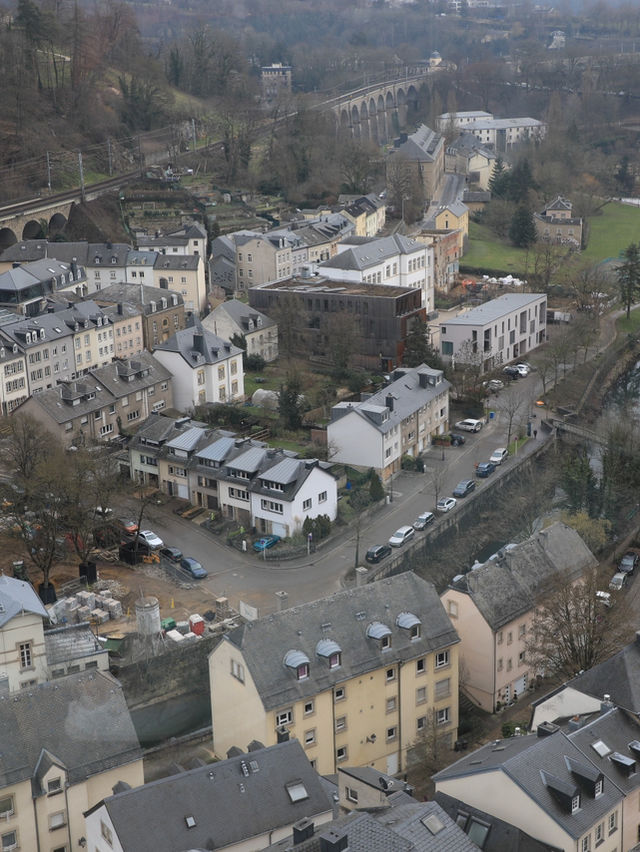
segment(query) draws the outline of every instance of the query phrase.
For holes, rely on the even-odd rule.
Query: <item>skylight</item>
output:
[[[599,740],[591,744],[591,746],[597,754],[601,757],[605,757],[613,751],[601,740]]]
[[[298,802],[307,799],[309,795],[302,781],[294,781],[285,785],[285,787],[292,803]]]
[[[185,817],[185,821],[187,828],[191,829],[192,828],[196,826],[196,821],[194,816],[190,815]]]
[[[432,835],[436,835],[437,834],[444,829],[444,825],[436,814],[432,814],[428,816],[421,819],[422,824],[427,828]]]

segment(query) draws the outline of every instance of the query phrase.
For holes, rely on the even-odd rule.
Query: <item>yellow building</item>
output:
[[[434,225],[437,230],[459,230],[461,242],[468,237],[468,217],[469,211],[465,204],[459,201],[455,201],[447,205],[444,205],[435,212],[434,221]]]
[[[246,624],[228,634],[209,657],[214,749],[221,757],[234,745],[244,748],[253,738],[269,746],[286,737],[297,737],[311,762],[320,774],[336,772],[339,765],[370,765],[391,775],[405,770],[408,748],[434,729],[453,746],[458,724],[458,639],[432,585],[410,572],[345,591]]]
[[[0,850],[19,849],[28,852],[67,852],[87,844],[83,812],[113,793],[113,787],[123,782],[133,787],[144,783],[141,752],[121,688],[109,673],[94,671],[70,676],[15,693],[10,700],[0,702],[0,750],[2,754],[2,774],[0,784]]]

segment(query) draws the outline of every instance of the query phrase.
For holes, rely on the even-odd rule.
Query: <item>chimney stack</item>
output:
[[[394,398],[392,394],[387,394],[386,398],[385,399],[385,404],[387,408],[391,411],[395,410],[394,409]]]
[[[276,591],[275,595],[278,600],[278,612],[282,612],[284,610],[288,608],[288,592],[281,590],[280,591]]]
[[[297,845],[314,836],[314,824],[312,820],[307,817],[304,817],[293,824],[293,842],[294,846]]]

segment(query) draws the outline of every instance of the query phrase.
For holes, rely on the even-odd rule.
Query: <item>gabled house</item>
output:
[[[458,682],[457,637],[432,585],[410,572],[337,593],[251,622],[227,633],[209,657],[214,751],[223,755],[233,746],[255,738],[269,746],[285,737],[297,737],[315,768],[322,774],[335,772],[339,765],[368,765],[392,775],[405,771],[408,750],[424,734],[429,720],[436,725],[443,742],[455,742],[458,716]]]
[[[445,153],[444,136],[423,124],[412,134],[408,135],[404,134],[394,141],[394,147],[386,161],[387,172],[395,167],[397,159],[401,161],[409,170],[414,181],[421,186],[424,200],[426,204],[437,194],[443,180],[445,171]]]
[[[581,217],[573,217],[572,202],[562,196],[557,196],[554,200],[547,204],[541,212],[534,214],[534,221],[538,240],[548,242],[566,245],[572,245],[579,248],[582,244],[582,234],[583,226]]]
[[[354,224],[354,236],[372,237],[378,234],[385,224],[386,216],[386,202],[373,192],[364,196],[356,196],[346,197],[341,195],[338,199],[342,214]]]
[[[193,222],[187,223],[181,228],[164,233],[156,232],[152,235],[140,232],[136,233],[136,241],[138,249],[144,251],[151,251],[166,255],[199,255],[205,260],[207,256],[207,233],[205,228],[200,222]]]
[[[75,849],[87,845],[84,812],[109,795],[119,782],[134,786],[143,784],[142,754],[120,685],[109,673],[95,671],[76,674],[18,691],[8,700],[0,701],[0,750],[2,754],[2,773],[0,777],[0,848],[44,852]]]
[[[202,321],[202,326],[224,340],[231,340],[235,335],[244,338],[246,345],[245,351],[247,355],[258,355],[268,362],[275,360],[278,356],[278,325],[265,314],[236,299],[230,299],[219,305],[206,317]]]
[[[173,401],[171,373],[148,352],[142,352],[135,358],[118,360],[106,366],[90,371],[80,379],[61,383],[55,387],[32,396],[22,404],[20,410],[30,415],[67,443],[110,440],[120,434],[121,428],[134,427],[145,419],[150,413],[172,407]]]
[[[496,158],[495,152],[483,146],[472,133],[462,132],[455,140],[450,143],[445,152],[445,172],[465,175],[468,179],[469,183],[482,190],[487,190],[492,176]]]
[[[184,299],[179,293],[144,284],[114,284],[104,288],[95,295],[95,301],[102,306],[108,306],[129,305],[141,314],[143,347],[152,352],[157,344],[165,341],[176,332],[185,328],[185,310]],[[118,324],[114,319],[114,325],[116,348],[118,344]],[[127,335],[137,332],[135,322],[131,329],[127,326]]]
[[[48,669],[44,641],[43,619],[48,619],[48,614],[41,600],[28,582],[20,580],[0,574],[0,634],[1,638],[0,653],[0,693],[21,689],[46,681],[48,677]]]
[[[153,354],[174,378],[174,405],[183,412],[206,403],[231,403],[244,400],[244,375],[241,349],[205,329],[198,320],[195,325],[176,333],[166,341],[157,344]]]
[[[515,736],[509,739],[495,740],[476,750],[434,775],[437,795],[442,793],[510,823],[538,840],[565,851],[584,852],[597,849],[607,852],[631,848],[622,841],[622,822],[624,794],[609,766],[606,772],[594,759],[569,736],[553,726],[537,735]]]
[[[153,271],[153,283],[161,289],[177,292],[182,296],[186,311],[199,315],[205,311],[207,298],[205,271],[205,256],[197,254],[179,255],[157,253]]]
[[[532,622],[537,601],[548,591],[549,583],[559,575],[573,581],[580,579],[585,571],[597,565],[597,561],[576,531],[558,521],[512,549],[500,551],[497,557],[474,567],[465,574],[456,576],[440,598],[460,636],[461,642],[460,653],[468,674],[463,688],[478,705],[492,713],[499,702],[505,704],[524,693],[536,672],[532,670],[526,655],[527,634]]]
[[[88,849],[98,852],[158,852],[162,850],[190,850],[212,848],[234,852],[263,849],[291,834],[294,824],[304,818],[321,825],[332,818],[332,804],[320,778],[312,768],[300,744],[296,740],[258,749],[151,782],[135,789],[121,789],[86,812]]]
[[[469,211],[465,204],[455,199],[454,201],[446,204],[440,204],[432,206],[429,211],[429,217],[425,223],[425,228],[440,231],[448,231],[452,230],[459,231],[463,242],[468,236],[468,217]]]
[[[418,456],[430,448],[432,436],[444,433],[448,426],[450,385],[440,370],[435,370],[424,364],[415,368],[400,368],[393,371],[391,384],[357,403],[343,402],[333,406],[327,432],[329,461],[374,469],[384,481],[400,469],[403,455]]]

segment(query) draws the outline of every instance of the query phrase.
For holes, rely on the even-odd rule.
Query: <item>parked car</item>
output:
[[[262,537],[253,543],[253,549],[258,552],[264,551],[272,547],[280,540],[280,536],[276,535],[268,535]]]
[[[520,378],[520,371],[514,366],[508,365],[503,368],[503,373],[509,376],[510,378],[515,380]]]
[[[495,449],[488,460],[495,465],[499,465],[508,457],[509,453],[507,449],[503,447]]]
[[[442,512],[447,512],[451,510],[456,506],[457,502],[455,498],[451,497],[447,497],[439,500],[436,506],[437,511]]]
[[[487,462],[479,463],[476,468],[476,476],[480,478],[486,478],[492,474],[495,470],[496,466],[492,461]]]
[[[617,572],[612,578],[609,585],[609,589],[613,591],[620,591],[625,586],[628,576],[628,572]]]
[[[182,560],[183,556],[182,551],[175,547],[165,547],[160,550],[160,556],[164,558],[173,563],[178,563]]]
[[[137,523],[133,520],[128,518],[120,518],[119,522],[124,532],[130,535],[134,535],[138,531],[138,527]]]
[[[498,379],[493,379],[483,383],[485,388],[489,392],[496,393],[500,390],[504,388],[504,382]]]
[[[388,545],[377,545],[368,549],[365,556],[366,561],[372,564],[377,564],[390,555],[391,551],[391,547]]]
[[[453,432],[449,434],[450,442],[452,446],[459,446],[465,443],[465,437],[461,434]]]
[[[612,605],[611,596],[610,592],[602,591],[596,591],[596,601],[608,607]]]
[[[434,521],[435,517],[433,513],[426,511],[428,512],[421,513],[412,525],[415,530],[423,530],[428,525]]]
[[[455,428],[463,431],[472,432],[478,432],[482,429],[483,423],[482,421],[477,419],[468,418],[464,420],[455,423]]]
[[[413,527],[405,525],[399,528],[390,538],[388,543],[392,547],[399,547],[403,545],[412,538],[414,537],[415,531]]]
[[[151,549],[156,550],[162,548],[164,544],[161,538],[157,534],[150,530],[143,530],[138,532],[138,538],[146,543]]]
[[[191,557],[184,557],[180,562],[181,567],[191,575],[195,579],[203,579],[208,576],[208,572],[203,567],[199,561]]]
[[[515,366],[521,377],[527,377],[531,370],[530,366],[524,362],[519,362]]]
[[[622,558],[618,566],[618,571],[627,573],[628,574],[633,574],[638,563],[639,558],[637,553],[629,550]]]
[[[460,481],[452,492],[454,497],[464,497],[471,493],[475,489],[476,485],[475,481],[470,479]]]

